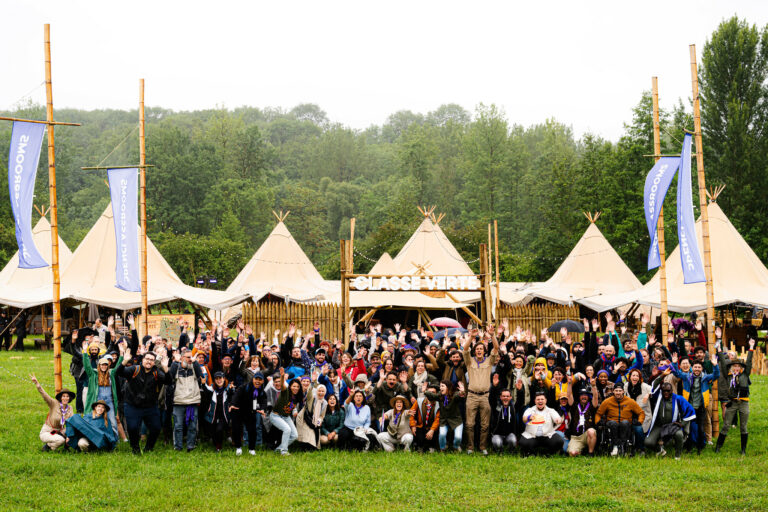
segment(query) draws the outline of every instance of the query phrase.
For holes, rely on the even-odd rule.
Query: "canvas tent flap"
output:
[[[736,303],[743,303],[768,308],[768,270],[730,222],[717,203],[709,203],[708,208],[714,301],[715,307]],[[707,306],[705,283],[685,284],[680,257],[679,245],[669,256],[666,261],[667,289],[668,310],[683,313],[705,310]],[[591,302],[596,310],[605,310],[634,302],[660,308],[660,291],[659,276],[658,272],[647,284],[635,292],[595,298]],[[699,242],[699,247],[703,247],[701,229],[701,218],[696,223],[696,232]]]
[[[532,286],[528,291],[529,295],[560,304],[580,303],[586,305],[592,299],[599,296],[617,294],[639,289],[642,285],[609,243],[595,223],[591,222],[584,234],[551,278],[538,286]]]
[[[112,208],[110,203],[73,254],[70,263],[62,274],[62,296],[118,309],[131,309],[141,307],[141,292],[128,292],[115,287],[115,273],[116,249]],[[178,277],[151,241],[147,238],[147,254],[148,304],[156,304],[178,299],[186,300],[209,309],[222,309],[245,299],[245,294],[195,288],[184,284]]]
[[[268,294],[294,302],[338,301],[340,297],[340,287],[324,280],[289,231],[283,222],[279,221],[270,234],[243,269],[228,287],[227,292],[249,295],[256,302]]]
[[[52,271],[50,266],[36,269],[22,269],[18,267],[19,263],[18,251],[0,272],[0,303],[20,308],[27,308],[51,302],[53,297],[52,286]],[[32,230],[34,243],[37,248],[49,264],[52,260],[51,227],[46,217],[41,217]],[[59,236],[58,240],[59,252],[59,263],[60,269],[64,269],[69,265],[73,253]]]

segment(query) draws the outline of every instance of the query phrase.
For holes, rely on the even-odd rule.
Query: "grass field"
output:
[[[682,460],[647,458],[643,459],[523,458],[516,456],[482,456],[394,453],[351,454],[332,451],[295,454],[286,458],[265,452],[235,458],[233,448],[217,455],[207,446],[188,455],[160,444],[156,452],[136,458],[124,443],[112,454],[41,453],[38,434],[47,410],[39,394],[26,378],[33,371],[47,391],[53,390],[52,352],[0,352],[0,511],[139,510],[230,511],[253,510],[577,510],[768,510],[766,464],[768,377],[754,378],[750,423],[750,444],[747,457],[738,456],[739,435],[730,435],[722,454],[716,456],[709,447],[702,456],[684,455]],[[75,389],[64,355],[65,386]]]

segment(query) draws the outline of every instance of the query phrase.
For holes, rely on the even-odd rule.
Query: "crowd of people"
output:
[[[78,451],[111,450],[125,440],[136,454],[152,451],[161,435],[176,451],[192,451],[205,444],[241,455],[245,443],[251,456],[266,448],[287,456],[290,450],[328,449],[483,453],[519,451],[523,455],[666,455],[668,447],[679,459],[684,449],[700,453],[711,440],[712,385],[717,381],[723,418],[714,450],[719,452],[732,426],[740,426],[742,455],[746,452],[753,339],[745,361],[723,346],[719,327],[716,331],[716,353],[709,355],[702,325],[697,322],[692,342],[671,330],[664,344],[649,331],[645,315],[636,330],[629,330],[623,316],[616,319],[609,313],[601,336],[599,319],[583,319],[584,335],[578,339],[563,329],[556,343],[546,329],[536,335],[503,321],[497,326],[428,332],[423,329],[384,328],[379,324],[360,326],[347,343],[324,339],[317,321],[312,332],[304,333],[292,324],[283,332],[255,336],[251,327],[239,322],[231,329],[214,321],[209,331],[201,320],[193,329],[180,319],[178,344],[153,335],[139,338],[129,315],[130,336],[116,335],[113,318],[73,333],[63,348],[73,356],[70,368],[77,390],[62,389],[53,398],[30,376],[50,410],[40,433],[44,451],[67,449]]]

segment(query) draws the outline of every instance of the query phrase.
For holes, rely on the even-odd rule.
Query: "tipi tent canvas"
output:
[[[52,271],[50,266],[36,269],[19,269],[19,259],[17,251],[0,273],[0,304],[21,308],[27,308],[47,303],[52,301]],[[50,265],[52,258],[51,227],[46,217],[41,217],[32,230],[34,243],[40,253]],[[63,269],[67,267],[72,257],[72,253],[60,236],[58,242],[60,268]]]
[[[734,227],[716,202],[711,202],[708,206],[714,300],[714,306],[720,306],[735,303],[742,303],[764,307],[768,307],[768,270]],[[683,313],[705,310],[707,306],[705,283],[684,284],[679,245],[669,256],[666,261],[668,310]],[[658,272],[644,287],[632,292],[596,298],[586,303],[589,307],[601,311],[634,302],[660,308],[660,288]],[[695,226],[699,247],[703,247],[701,229],[701,218]]]
[[[640,289],[642,285],[637,278],[616,252],[596,225],[598,215],[588,216],[590,224],[578,242],[551,278],[547,281],[526,291],[528,295],[561,304],[581,303],[587,305],[587,301],[603,295],[610,295]]]
[[[289,301],[304,302],[339,301],[340,293],[340,284],[324,280],[284,224],[282,216],[278,223],[247,264],[226,290],[232,293],[244,294],[257,301],[269,294]]]
[[[62,274],[62,291],[61,296],[123,310],[141,307],[141,293],[124,291],[115,287],[116,246],[112,207],[110,203],[72,255],[71,261]],[[147,254],[148,304],[154,304],[180,299],[211,309],[221,309],[246,299],[243,294],[196,288],[182,283],[148,237],[147,242]]]

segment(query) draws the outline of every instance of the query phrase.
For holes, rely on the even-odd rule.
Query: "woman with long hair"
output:
[[[271,425],[282,432],[281,441],[276,450],[282,455],[289,455],[288,449],[289,445],[297,439],[298,433],[295,424],[295,419],[298,415],[299,407],[304,401],[301,384],[299,379],[292,379],[288,385],[285,384],[285,369],[280,367],[278,376],[273,383],[275,389],[279,391],[279,395],[277,399],[273,410],[270,416]]]
[[[455,393],[452,384],[449,380],[445,380],[440,383],[439,395],[435,395],[426,391],[426,395],[430,400],[439,402],[440,411],[439,446],[441,452],[445,452],[447,445],[447,435],[450,429],[453,433],[453,449],[460,452],[463,432],[463,421],[461,413],[461,403],[466,395],[463,382],[459,381],[457,390]]]
[[[320,432],[320,437],[319,441],[321,446],[338,445],[339,433],[344,426],[345,412],[335,394],[329,394],[327,400],[327,406]]]
[[[106,355],[99,359],[95,370],[87,360],[83,366],[87,380],[87,390],[84,403],[84,407],[86,411],[91,410],[94,403],[99,400],[103,401],[107,406],[106,413],[117,437],[118,431],[116,413],[118,403],[117,396],[117,386],[115,378],[116,369],[121,365],[125,351],[125,339],[118,344],[120,354],[116,361],[111,355]],[[83,350],[87,350],[87,342],[83,342]]]

